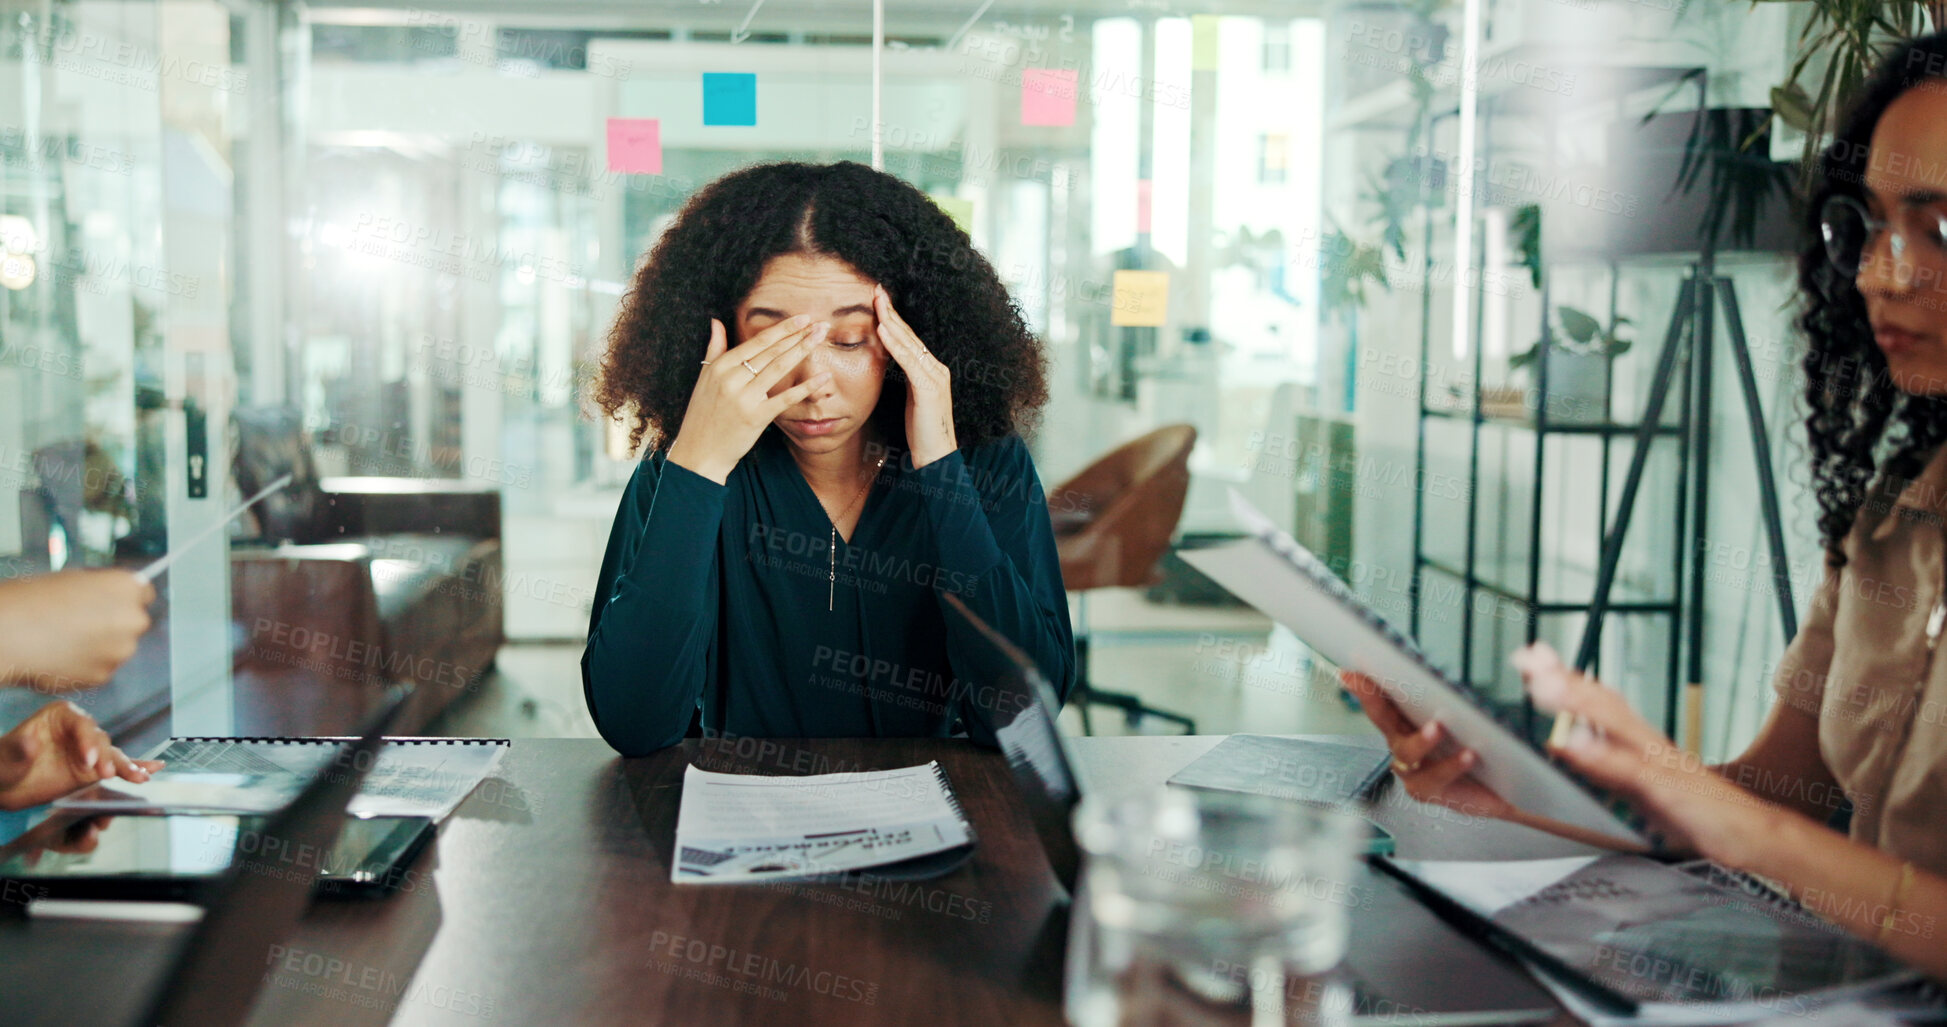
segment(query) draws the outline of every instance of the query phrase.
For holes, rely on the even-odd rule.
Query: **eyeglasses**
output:
[[[1825,200],[1820,211],[1820,229],[1828,259],[1837,270],[1850,277],[1859,273],[1863,253],[1872,248],[1881,232],[1894,228],[1890,243],[1893,260],[1898,261],[1907,258],[1913,245],[1919,243],[1919,253],[1935,257],[1947,256],[1947,214],[1936,208],[1902,203],[1897,225],[1893,220],[1874,217],[1862,201],[1849,195],[1835,195]]]

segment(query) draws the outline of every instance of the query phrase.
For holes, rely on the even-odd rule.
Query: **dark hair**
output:
[[[1947,31],[1899,44],[1883,59],[1849,104],[1832,143],[1820,156],[1815,183],[1804,217],[1805,240],[1798,256],[1798,279],[1804,305],[1797,322],[1810,344],[1804,360],[1807,434],[1811,452],[1813,487],[1819,507],[1818,526],[1829,566],[1844,565],[1843,543],[1873,487],[1876,471],[1895,490],[1918,473],[1928,455],[1947,439],[1947,403],[1936,397],[1904,394],[1890,381],[1884,356],[1874,343],[1865,303],[1854,279],[1829,263],[1820,233],[1819,210],[1827,198],[1843,194],[1862,199],[1872,134],[1885,111],[1904,93],[1928,80],[1947,83]]]
[[[676,436],[700,372],[712,316],[723,322],[735,343],[735,310],[754,287],[769,259],[794,253],[837,258],[886,289],[898,311],[951,375],[955,437],[962,449],[1014,433],[1029,433],[1046,398],[1046,357],[995,271],[949,215],[920,189],[853,161],[824,165],[782,161],[744,168],[710,183],[689,200],[638,271],[612,329],[594,400],[610,416],[632,409],[631,449],[648,437],[655,449],[666,449]],[[897,363],[891,363],[873,419],[893,444],[905,449],[904,418],[908,387]]]

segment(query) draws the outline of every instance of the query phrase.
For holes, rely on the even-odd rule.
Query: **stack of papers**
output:
[[[675,883],[736,883],[821,875],[870,868],[971,846],[975,838],[937,762],[894,770],[786,777],[716,773],[690,766],[686,771],[676,833],[677,858],[671,874]]]

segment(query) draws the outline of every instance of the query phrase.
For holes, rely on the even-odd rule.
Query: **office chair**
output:
[[[1119,708],[1132,728],[1147,715],[1182,726],[1185,735],[1196,732],[1193,718],[1145,705],[1133,694],[1094,688],[1089,676],[1088,591],[1100,588],[1143,586],[1158,581],[1157,561],[1168,548],[1183,511],[1189,486],[1188,458],[1198,433],[1192,425],[1168,425],[1117,447],[1047,494],[1065,587],[1079,595],[1078,627],[1075,644],[1078,670],[1077,705],[1085,733],[1092,734],[1091,704]]]

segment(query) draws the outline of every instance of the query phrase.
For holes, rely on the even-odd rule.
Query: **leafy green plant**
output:
[[[1867,76],[1885,45],[1923,33],[1929,21],[1935,31],[1947,27],[1947,0],[1752,0],[1752,3],[1808,3],[1809,15],[1798,38],[1798,55],[1784,81],[1770,90],[1771,108],[1784,123],[1806,134],[1800,172],[1808,182],[1826,135],[1832,131],[1841,106]]]
[[[1532,286],[1539,292],[1542,283],[1541,240],[1541,208],[1539,204],[1529,204],[1516,209],[1509,221],[1509,233],[1513,240],[1514,250],[1518,257],[1517,263],[1528,270]]]
[[[1558,351],[1582,355],[1597,355],[1613,358],[1627,352],[1633,346],[1633,340],[1621,337],[1623,327],[1632,323],[1628,317],[1618,316],[1606,328],[1594,317],[1576,308],[1564,305],[1555,309],[1558,332],[1551,334],[1548,340]],[[1525,351],[1512,355],[1509,360],[1510,369],[1519,369],[1533,365],[1540,355],[1542,342],[1538,341]]]
[[[1776,216],[1789,205],[1792,188],[1790,166],[1769,160],[1769,119],[1760,117],[1749,133],[1742,126],[1751,120],[1732,110],[1713,109],[1697,112],[1686,142],[1674,192],[1688,193],[1705,176],[1708,200],[1701,227],[1705,248],[1714,250],[1720,238],[1727,237],[1736,245],[1748,245],[1754,239],[1762,218]]]
[[[1444,59],[1448,42],[1446,29],[1438,20],[1439,12],[1450,5],[1453,0],[1408,0],[1399,7],[1414,20],[1406,38],[1424,41],[1408,52],[1405,72],[1411,103],[1402,142],[1405,156],[1389,161],[1382,175],[1368,175],[1362,197],[1377,208],[1368,223],[1380,231],[1383,245],[1404,261],[1408,217],[1420,206],[1438,206],[1445,187],[1442,161],[1422,152],[1421,144],[1430,123],[1437,87],[1432,74]]]
[[[1322,237],[1320,255],[1320,304],[1323,314],[1343,320],[1368,302],[1368,285],[1377,284],[1382,290],[1390,291],[1390,284],[1386,278],[1383,251],[1379,245],[1357,241],[1349,236],[1334,221]]]

